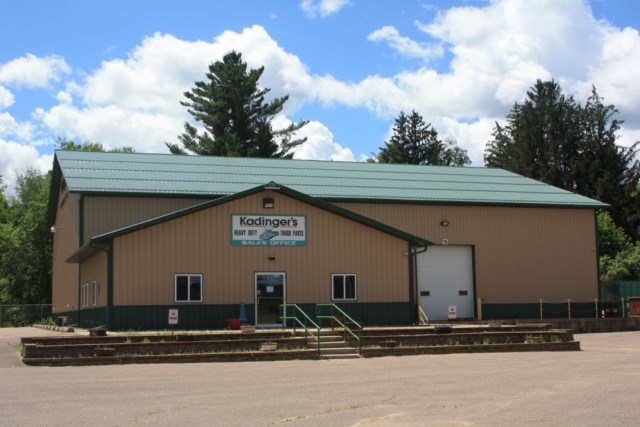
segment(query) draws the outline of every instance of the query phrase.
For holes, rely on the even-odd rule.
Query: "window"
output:
[[[81,307],[87,307],[88,305],[88,297],[89,287],[88,283],[86,283],[81,286]]]
[[[356,300],[356,274],[332,274],[332,300]]]
[[[175,302],[202,302],[202,274],[175,274]]]
[[[98,286],[97,281],[93,281],[92,284],[93,289],[92,300],[92,305],[95,306],[97,305],[97,300]]]

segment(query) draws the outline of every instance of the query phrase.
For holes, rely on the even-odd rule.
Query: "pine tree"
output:
[[[426,124],[421,116],[414,109],[408,117],[402,110],[395,121],[392,135],[390,139],[380,151],[376,158],[381,163],[451,166],[463,166],[471,163],[466,150],[459,148],[453,140],[441,141],[436,130],[430,124]]]
[[[640,193],[637,188],[640,181],[640,167],[636,158],[639,142],[627,148],[616,145],[616,136],[622,122],[614,118],[618,111],[613,105],[605,105],[594,87],[584,107],[576,103],[572,97],[565,97],[558,83],[554,81],[543,82],[538,80],[522,104],[515,103],[507,117],[507,125],[501,126],[496,123],[492,136],[485,149],[485,164],[490,167],[500,167],[582,195],[600,200],[611,205],[611,217],[634,239],[640,238]]]
[[[289,96],[276,98],[267,103],[264,98],[271,90],[267,88],[259,88],[258,82],[264,71],[264,67],[249,69],[238,52],[232,51],[224,56],[222,61],[217,61],[209,66],[209,71],[206,75],[208,81],[197,81],[194,88],[184,94],[188,101],[181,102],[196,121],[202,124],[203,130],[199,130],[187,121],[184,126],[185,132],[178,137],[180,144],[165,143],[173,154],[187,154],[187,152],[202,155],[291,158],[293,154],[291,150],[304,142],[307,138],[293,139],[294,133],[306,125],[307,121],[292,124],[284,129],[274,130],[271,125],[272,119],[281,112]]]
[[[553,81],[545,82],[538,80],[532,89],[527,92],[527,98],[523,104],[515,104],[507,117],[507,125],[501,128],[497,123],[493,133],[493,139],[489,142],[485,151],[485,162],[487,166],[503,167],[517,173],[569,190],[575,190],[575,181],[572,175],[574,161],[579,150],[580,132],[577,106],[572,97],[566,98],[557,82]]]

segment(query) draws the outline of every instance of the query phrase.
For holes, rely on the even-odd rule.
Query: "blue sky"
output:
[[[195,80],[203,80],[208,65],[232,49],[240,51],[251,67],[266,66],[261,82],[275,96],[290,95],[284,114],[276,119],[276,126],[306,118],[312,122],[302,131],[309,141],[294,155],[298,158],[362,161],[383,146],[397,113],[414,109],[445,138],[455,139],[470,155],[474,166],[483,166],[482,153],[496,121],[503,121],[514,102],[521,102],[536,79],[558,79],[566,92],[583,103],[594,84],[602,97],[621,111],[618,118],[626,120],[618,140],[624,146],[640,140],[640,12],[636,0],[421,0],[316,0],[272,1],[254,0],[180,1],[0,0],[0,173],[9,188],[28,167],[49,170],[57,137],[103,143],[107,148],[130,146],[141,152],[168,152],[163,142],[174,142],[189,115],[179,102]]]

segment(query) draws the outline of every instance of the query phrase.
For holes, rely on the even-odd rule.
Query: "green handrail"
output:
[[[347,323],[353,325],[357,330],[361,330],[362,326],[348,315],[336,305],[332,303],[327,304],[316,304],[316,317],[320,325],[322,323],[321,319],[329,319],[342,327],[345,339],[346,339],[348,333],[355,339],[358,345],[358,352],[361,353],[361,338],[349,327]],[[322,311],[328,308],[329,310],[329,314],[323,314]],[[335,314],[336,311],[340,316],[338,318]]]
[[[320,327],[296,304],[280,304],[280,316],[283,321],[290,320],[294,321],[294,333],[296,323],[304,329],[305,333],[305,342],[308,342],[308,336],[311,335],[316,341],[318,354],[320,354]],[[309,325],[313,327],[317,332],[316,336],[309,332]],[[304,321],[299,319],[298,315],[301,315]]]

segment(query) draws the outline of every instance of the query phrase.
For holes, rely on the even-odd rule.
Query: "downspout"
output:
[[[79,200],[78,208],[79,212],[78,235],[78,248],[81,248],[83,244],[84,238],[83,234],[84,230],[83,222],[84,208],[84,196],[85,195],[81,194]],[[81,265],[79,262],[77,271],[78,279],[77,277],[78,283],[77,287],[78,291],[77,312],[77,323],[79,327],[81,324],[81,298],[82,290],[81,269]]]
[[[112,280],[113,261],[112,250],[111,246],[107,245],[103,246],[95,246],[93,240],[89,240],[89,245],[90,247],[104,252],[107,259],[107,277],[106,290],[107,294],[106,303],[106,309],[105,326],[109,331],[111,324],[112,313],[113,303],[113,287]]]
[[[410,262],[412,263],[412,286],[413,288],[410,293],[410,304],[413,306],[416,306],[419,300],[418,295],[418,279],[417,260],[417,256],[422,253],[424,253],[428,250],[428,246],[424,246],[420,247],[416,247],[413,251],[410,247],[411,258]],[[417,313],[417,309],[414,307],[414,313]]]
[[[595,242],[596,246],[595,247],[595,255],[597,278],[597,298],[600,302],[602,298],[601,291],[601,275],[599,259],[600,231],[598,225],[598,219],[597,217],[598,213],[595,209],[593,210],[594,216],[594,220]],[[596,317],[599,315],[596,313]]]

